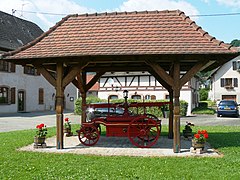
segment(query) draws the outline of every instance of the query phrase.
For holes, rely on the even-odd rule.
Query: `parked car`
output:
[[[230,116],[239,117],[239,113],[238,104],[233,100],[223,100],[219,102],[217,109],[217,115],[218,117],[223,116]]]

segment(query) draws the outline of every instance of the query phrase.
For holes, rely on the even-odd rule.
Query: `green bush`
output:
[[[205,108],[209,107],[208,106],[208,103],[206,102],[199,102],[198,107]]]
[[[211,115],[215,114],[215,110],[211,108],[203,107],[196,107],[198,108],[194,108],[192,111],[192,114],[211,114]]]
[[[200,101],[204,101],[208,99],[208,95],[209,89],[205,88],[201,89],[199,91],[200,98]]]
[[[146,113],[148,114],[152,114],[158,117],[163,117],[163,111],[169,111],[169,105],[167,105],[165,106],[160,108],[158,107],[146,107]],[[181,100],[180,103],[180,115],[182,116],[186,116],[188,104],[186,101]],[[107,100],[105,100],[92,96],[90,96],[86,98],[87,104],[94,103],[103,102],[107,102]],[[82,99],[80,98],[75,101],[75,113],[77,114],[81,114],[82,110],[81,108],[82,106]],[[144,108],[142,107],[138,108],[129,108],[129,110],[136,114],[143,114],[144,112]],[[111,100],[110,103],[124,103],[124,99],[113,99],[115,100]],[[151,101],[147,100],[144,102],[167,102],[167,100],[153,100]],[[140,100],[128,99],[128,103],[138,102],[142,102],[142,100]]]
[[[75,114],[79,114],[79,116],[82,112],[82,98],[78,98],[75,102],[75,111],[74,109]],[[86,98],[86,103],[88,104],[93,103],[106,102],[106,100],[101,99],[95,96],[90,96]]]
[[[188,107],[188,103],[186,101],[182,100],[180,100],[180,115],[182,116],[186,116]]]

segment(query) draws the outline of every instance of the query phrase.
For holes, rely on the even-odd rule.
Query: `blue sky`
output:
[[[12,14],[12,9],[16,10],[14,14],[16,16],[36,23],[45,31],[47,30],[62,18],[68,14],[77,14],[101,12],[126,11],[161,10],[167,10],[179,9],[183,11],[188,15],[200,26],[211,35],[215,37],[219,40],[229,43],[234,39],[240,39],[240,0],[13,0],[3,1],[0,1],[0,10]],[[238,15],[218,16],[190,16],[194,15],[227,14],[230,13],[239,13]],[[51,13],[56,15],[41,14],[43,13]]]

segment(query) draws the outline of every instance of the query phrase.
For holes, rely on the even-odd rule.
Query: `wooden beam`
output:
[[[203,66],[207,65],[206,64],[206,61],[201,61],[197,63],[188,71],[187,72],[187,73],[181,77],[180,82],[180,87],[181,87],[186,83],[191,80],[192,77],[203,68]]]
[[[168,74],[166,72],[161,66],[160,67],[158,63],[157,65],[157,63],[146,60],[146,62],[145,60],[146,64],[148,64],[158,75],[160,77],[168,84],[171,86],[175,85],[174,84],[173,78]]]
[[[173,111],[173,91],[172,89],[168,91],[169,93],[170,101],[171,103],[169,105],[170,112],[169,113],[169,123],[168,127],[169,127],[168,133],[168,137],[169,139],[173,139],[173,114],[174,116]]]
[[[69,83],[73,81],[77,75],[87,64],[88,63],[86,63],[72,67],[66,76],[64,77],[63,82],[63,87],[66,87]]]
[[[171,86],[166,82],[153,70],[149,70],[149,73],[153,75],[158,82],[165,88],[168,90],[172,89],[171,88]]]
[[[180,88],[181,90],[180,83],[180,64],[177,60],[174,64],[173,78],[174,80],[173,90],[174,104],[174,122],[173,126],[174,130],[173,149],[174,153],[179,153],[181,150],[180,133],[180,99],[179,101],[180,93]]]
[[[99,79],[105,72],[97,72],[97,74],[90,80],[86,86],[86,91],[88,91]]]
[[[72,82],[74,86],[75,85],[76,88],[80,89],[82,87],[79,87],[79,84],[77,80],[75,78]]]
[[[57,74],[56,93],[56,116],[57,132],[57,136],[56,143],[57,149],[63,149],[63,115],[64,97],[64,88],[62,84],[63,80],[63,63],[59,62],[58,64],[57,62],[57,66],[56,70]]]
[[[53,86],[56,87],[56,83],[57,85],[56,80],[52,75],[52,74],[47,71],[43,66],[39,66],[37,67],[36,67],[38,72],[42,74],[47,81]]]
[[[83,88],[85,91],[81,94],[82,98],[82,110],[81,123],[87,122],[86,121],[86,111],[87,107],[86,106],[86,91],[87,93],[86,88],[86,73],[84,70],[81,75],[82,79]]]
[[[84,85],[83,78],[81,73],[80,72],[77,76],[77,80],[79,89],[81,94],[85,93],[86,91],[84,87],[87,85]]]

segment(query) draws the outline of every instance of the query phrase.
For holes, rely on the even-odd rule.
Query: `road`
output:
[[[55,112],[51,111],[46,111],[48,112],[38,112],[20,113],[4,114],[0,114],[0,132],[5,132],[18,130],[31,129],[35,129],[36,125],[43,123],[47,125],[47,127],[51,127],[56,126],[56,117]],[[196,126],[217,126],[221,125],[228,126],[240,126],[240,118],[222,117],[216,117],[216,115],[199,115],[197,116],[182,117],[181,120],[181,124],[185,126],[187,120],[192,123]],[[64,114],[64,118],[68,117],[73,124],[79,124],[80,122],[80,116],[76,115],[75,115],[71,112],[65,112]],[[162,124],[168,124],[168,119],[162,119]]]

